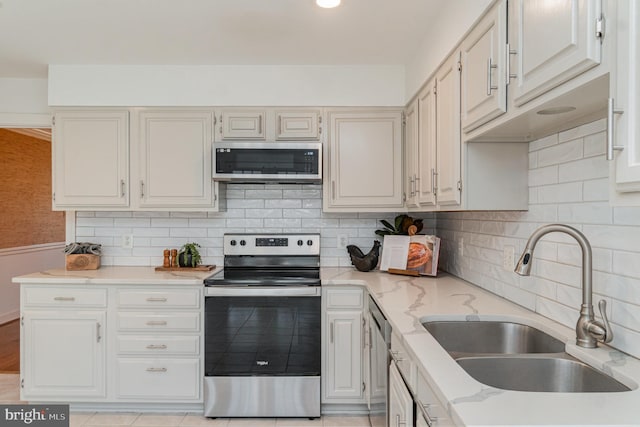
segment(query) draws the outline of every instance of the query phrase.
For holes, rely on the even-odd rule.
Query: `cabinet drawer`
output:
[[[330,309],[337,308],[341,309],[345,308],[356,309],[362,309],[364,302],[364,295],[362,289],[324,289],[326,301],[326,308]]]
[[[141,336],[130,335],[126,336],[121,336],[117,337],[117,350],[118,354],[174,355],[192,355],[196,356],[200,354],[199,336],[167,336],[163,335],[151,336]]]
[[[418,374],[417,379],[417,387],[416,396],[418,400],[415,404],[422,405],[425,410],[431,419],[433,420],[437,419],[438,423],[437,425],[448,425],[449,418],[444,405],[443,406],[429,384],[422,374]]]
[[[200,399],[200,382],[199,359],[134,359],[120,358],[117,362],[117,397],[122,398],[134,398],[144,400],[148,399],[187,400]]]
[[[160,314],[142,313],[133,313],[121,312],[117,314],[118,324],[119,331],[174,331],[195,332],[199,331],[200,321],[200,317],[199,313],[164,313]]]
[[[416,390],[417,366],[412,361],[404,345],[401,340],[396,334],[392,334],[391,347],[391,353],[393,358],[396,362],[398,369],[401,373],[407,384],[412,391]]]
[[[125,290],[121,289],[117,291],[117,298],[118,306],[122,308],[171,308],[175,307],[180,308],[199,308],[200,304],[200,289],[184,289],[162,290],[147,290],[143,289]]]
[[[23,306],[28,307],[106,307],[107,293],[107,289],[87,289],[56,287],[30,287],[23,287]]]

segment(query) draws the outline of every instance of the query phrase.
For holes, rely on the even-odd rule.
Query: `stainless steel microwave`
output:
[[[291,142],[215,142],[213,150],[213,179],[219,181],[244,182],[281,182],[296,183],[321,182],[322,176],[322,143]]]

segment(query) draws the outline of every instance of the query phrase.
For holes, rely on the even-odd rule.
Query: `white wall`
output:
[[[47,79],[0,78],[0,127],[45,127],[50,126],[50,120],[49,109],[47,99]]]
[[[604,157],[606,122],[601,120],[530,143],[529,166],[529,210],[525,212],[483,212],[439,213],[437,217],[437,231],[442,239],[442,266],[452,273],[488,290],[572,328],[578,319],[581,300],[581,253],[573,238],[555,232],[544,237],[535,249],[532,276],[520,277],[511,270],[503,268],[503,249],[507,246],[515,247],[517,260],[531,233],[539,226],[550,223],[564,223],[579,229],[587,236],[593,248],[594,272],[594,304],[604,298],[608,303],[609,318],[613,325],[614,335],[613,346],[640,358],[640,227],[640,207],[611,207],[608,202],[608,186],[609,166]],[[457,245],[460,238],[464,240],[463,257],[458,256]]]
[[[482,14],[493,0],[448,0],[442,10],[437,20],[425,22],[425,34],[420,47],[406,65],[405,82],[405,97],[407,101],[411,99],[449,53],[462,39],[465,34]]]
[[[47,79],[0,78],[0,113],[47,113],[49,110],[47,100]]]
[[[398,66],[155,66],[120,66],[110,65],[92,66],[50,65],[49,70],[49,104],[53,106],[213,106],[217,105],[234,106],[268,105],[282,106],[404,106],[404,66]]]
[[[0,250],[0,324],[1,324],[19,317],[20,290],[20,286],[11,282],[12,277],[35,272],[55,268],[64,268],[65,263],[63,250],[64,248],[64,243],[51,243],[46,244],[4,249]]]
[[[131,265],[158,266],[162,264],[164,248],[178,248],[188,241],[195,241],[203,247],[202,255],[204,264],[222,265],[222,234],[234,232],[264,232],[268,233],[297,232],[316,232],[321,234],[321,261],[323,266],[350,266],[350,260],[346,250],[337,248],[337,235],[342,234],[348,236],[349,243],[358,245],[366,253],[373,245],[374,239],[381,239],[373,232],[380,227],[379,219],[393,219],[396,214],[372,213],[365,214],[349,213],[342,214],[322,212],[322,185],[242,184],[229,184],[227,190],[227,211],[223,213],[135,212],[77,212],[76,225],[77,241],[87,241],[103,244],[102,265]],[[134,234],[134,249],[120,249],[122,234]],[[425,232],[433,232],[435,215],[426,213]]]

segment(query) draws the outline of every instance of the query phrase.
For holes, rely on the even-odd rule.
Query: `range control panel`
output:
[[[223,238],[224,248],[224,255],[320,255],[320,234],[306,234],[302,233],[300,234],[225,234]]]

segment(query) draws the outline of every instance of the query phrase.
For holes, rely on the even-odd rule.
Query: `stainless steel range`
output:
[[[319,272],[320,254],[320,236],[316,234],[226,234],[224,238],[224,270],[205,280],[205,345],[204,416],[209,417],[320,417],[321,321],[321,292]]]

